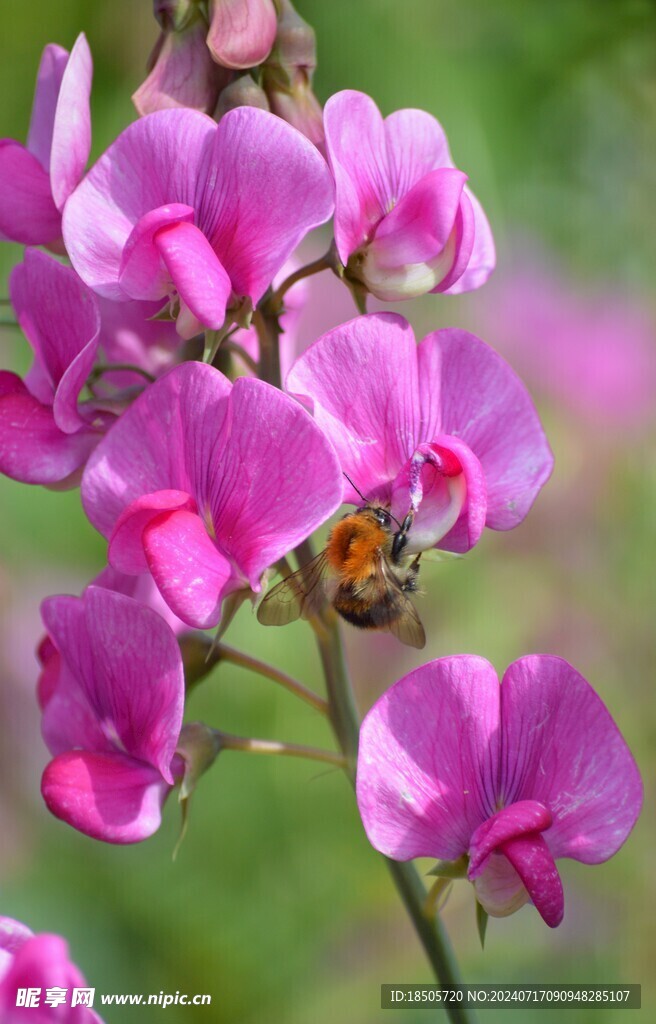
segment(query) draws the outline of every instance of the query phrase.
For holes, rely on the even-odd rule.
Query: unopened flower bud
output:
[[[322,146],[324,138],[322,109],[312,89],[311,83],[316,64],[316,42],[314,30],[298,13],[289,0],[280,0],[281,13],[274,47],[263,69],[263,84],[269,100],[271,110],[299,130],[318,147]]]
[[[214,116],[217,121],[230,110],[242,106],[258,107],[265,110],[270,110],[269,103],[265,92],[255,81],[249,73],[236,77],[227,87],[223,89],[219,97]]]
[[[215,61],[225,67],[236,69],[244,69],[257,66],[267,58],[275,41],[277,22],[276,9],[272,0],[210,0],[209,11],[210,25],[207,37],[207,45]]]
[[[156,0],[156,15],[164,28],[149,60],[150,74],[131,98],[140,116],[169,107],[189,107],[211,114],[221,89],[229,83],[231,72],[216,65],[206,45],[207,22],[195,3],[190,0]],[[158,12],[159,7],[167,10]]]

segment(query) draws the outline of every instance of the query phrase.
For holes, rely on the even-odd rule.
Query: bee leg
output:
[[[410,511],[405,517],[400,528],[394,535],[392,547],[392,558],[394,562],[398,562],[401,554],[407,543],[407,536],[414,519],[414,512]]]

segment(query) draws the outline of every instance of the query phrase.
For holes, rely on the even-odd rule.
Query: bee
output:
[[[343,619],[359,628],[389,631],[405,644],[422,649],[426,642],[424,629],[409,594],[417,590],[420,556],[403,554],[414,515],[410,512],[400,524],[385,507],[368,503],[346,515],[331,529],[325,549],[304,567],[286,578],[265,595],[258,608],[257,619],[264,625],[284,625],[300,617],[310,618],[318,612],[324,600],[328,600]],[[393,521],[399,529],[393,530]]]

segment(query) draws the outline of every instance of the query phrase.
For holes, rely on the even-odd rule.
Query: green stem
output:
[[[318,273],[326,269],[330,269],[334,264],[333,249],[332,248],[322,256],[290,274],[273,294],[270,300],[272,308],[278,311],[282,308],[282,300],[287,291],[300,280]]]
[[[279,314],[266,311],[266,302],[263,308],[256,310],[253,315],[253,324],[257,331],[260,349],[259,375],[261,379],[280,389],[282,388],[279,352],[279,337],[282,332],[279,321]]]
[[[220,643],[208,662],[225,661],[256,673],[282,686],[325,716],[329,713],[328,705],[324,699],[301,683],[270,665],[251,656]]]
[[[341,768],[345,768],[345,759],[342,754],[308,746],[246,737],[242,737],[215,730],[215,735],[222,750],[236,750],[251,753],[305,758],[329,764]]]

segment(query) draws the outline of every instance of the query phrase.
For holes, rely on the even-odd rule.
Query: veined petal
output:
[[[351,254],[371,238],[376,225],[390,211],[393,201],[399,197],[394,190],[394,182],[389,164],[384,122],[377,106],[366,94],[352,90],[344,90],[330,97],[324,108],[324,123],[328,155],[336,186],[335,239],[341,262],[346,265]],[[395,163],[396,175],[403,174]]]
[[[501,794],[505,803],[535,799],[549,809],[553,816],[553,826],[544,834],[553,858],[570,857],[585,863],[600,863],[613,855],[625,841],[639,815],[642,803],[642,785],[638,768],[621,734],[603,703],[586,680],[563,659],[544,655],[520,658],[507,669],[501,688],[502,751]]]
[[[255,67],[263,62],[269,54],[275,40],[277,24],[276,10],[272,0],[212,0],[210,15],[210,27],[207,37],[207,46],[216,62],[228,68],[241,69]]]
[[[160,516],[163,511],[187,510],[194,513],[198,510],[194,500],[187,492],[176,490],[163,490],[143,495],[131,502],[120,514],[110,538],[108,550],[108,560],[113,569],[129,575],[147,571],[148,565],[144,551],[143,533],[150,521]]]
[[[232,575],[231,563],[217,548],[208,534],[206,525],[198,515],[190,511],[180,510],[160,514],[150,520],[143,533],[143,546],[148,567],[164,600],[177,617],[194,627],[204,629],[216,625],[220,617],[222,600]]]
[[[393,113],[385,118],[384,125],[390,169],[390,176],[393,196],[400,200],[407,192],[429,172],[439,168],[453,166],[444,129],[432,115],[420,109],[403,109]]]
[[[77,38],[63,73],[54,117],[49,167],[53,199],[57,208],[61,211],[67,199],[82,178],[89,157],[91,146],[91,130],[90,97],[93,68],[91,54],[85,34],[81,33]]]
[[[0,395],[0,471],[13,479],[26,483],[50,485],[64,481],[86,462],[100,438],[100,434],[89,428],[85,428],[73,434],[65,434],[55,424],[52,408],[43,405],[23,387]]]
[[[532,834],[509,840],[501,846],[501,850],[518,873],[533,903],[548,927],[557,927],[562,921],[564,910],[564,897],[562,885],[558,871],[548,845],[542,835]]]
[[[218,125],[205,164],[205,181],[197,225],[207,237],[220,262],[230,277],[235,293],[257,302],[282,266],[308,231],[328,220],[333,210],[333,186],[327,165],[315,147],[299,132],[271,113],[252,107],[240,107],[225,114]]]
[[[132,100],[140,116],[169,107],[191,107],[210,114],[214,111],[221,87],[228,85],[231,77],[230,72],[223,72],[213,60],[205,41],[206,25],[204,18],[199,16],[195,21],[183,30],[163,33],[156,61],[149,75],[133,95]]]
[[[551,473],[553,458],[530,395],[521,381],[508,364],[480,339],[462,330],[448,329],[431,333],[418,345],[419,383],[422,411],[422,438],[430,439],[440,433],[455,435],[463,441],[477,458],[483,469],[487,494],[486,526],[500,530],[511,529],[525,518],[539,491]],[[438,371],[442,381],[439,400],[431,393]]]
[[[51,813],[92,838],[118,844],[138,842],[149,837],[159,828],[163,803],[170,788],[155,768],[121,753],[90,753],[82,750],[67,752],[56,757],[45,769],[41,785],[42,795]]]
[[[57,44],[49,44],[44,47],[39,65],[26,147],[37,159],[45,171],[49,170],[55,114],[62,80],[69,58],[69,52]]]
[[[36,157],[21,145],[11,140],[0,140],[0,236],[8,240],[27,245],[45,245],[53,243],[61,237],[62,231],[60,214],[52,198],[49,176]]]
[[[468,876],[470,880],[479,876],[485,868],[489,858],[495,850],[511,840],[533,833],[539,833],[550,827],[553,819],[550,811],[537,801],[525,800],[504,807],[498,811],[475,831],[471,838]]]
[[[136,299],[155,301],[169,294],[171,277],[169,270],[163,262],[161,253],[154,240],[158,232],[165,227],[188,222],[193,223],[195,214],[192,207],[181,203],[171,203],[149,211],[139,219],[126,242],[121,256],[119,272],[119,284],[126,294]]]
[[[126,295],[119,282],[123,249],[139,220],[151,211],[170,204],[182,204],[195,209],[201,200],[206,166],[206,152],[217,130],[216,124],[204,114],[187,108],[162,110],[139,119],[127,127],[91,169],[67,202],[63,220],[65,242],[72,264],[86,283],[104,297],[120,301],[126,299]]]
[[[472,656],[458,656],[436,660],[408,674],[388,690],[371,709],[361,727],[357,777],[357,800],[365,829],[372,845],[386,855],[402,861],[424,855],[453,861],[468,850],[471,834],[493,813],[498,785],[499,729],[499,683],[493,667],[483,659]]]
[[[253,590],[259,590],[262,572],[307,537],[339,507],[342,499],[342,479],[340,467],[330,442],[305,410],[288,396],[264,382],[243,377],[236,380],[230,397],[231,415],[230,436],[221,461],[216,467],[211,502],[211,516],[218,546],[231,557]]]
[[[204,234],[194,224],[181,222],[161,229],[154,235],[154,244],[160,254],[181,299],[197,319],[207,328],[218,330],[223,325],[226,309],[232,290],[231,280]]]
[[[394,314],[371,314],[359,317],[325,334],[306,350],[293,365],[286,382],[287,390],[307,402],[317,423],[331,440],[343,469],[368,500],[390,501],[393,481],[413,451],[419,439],[419,392],[414,335],[409,323]],[[345,492],[345,499],[357,504],[362,501],[349,485]]]
[[[86,513],[95,527],[109,538],[120,515],[130,503],[143,495],[165,490],[180,490],[192,495],[203,515],[209,507],[214,468],[218,465],[226,438],[231,384],[220,372],[205,364],[189,362],[172,369],[146,390],[121,417],[103,441],[96,456],[90,461],[82,481],[82,498]]]

